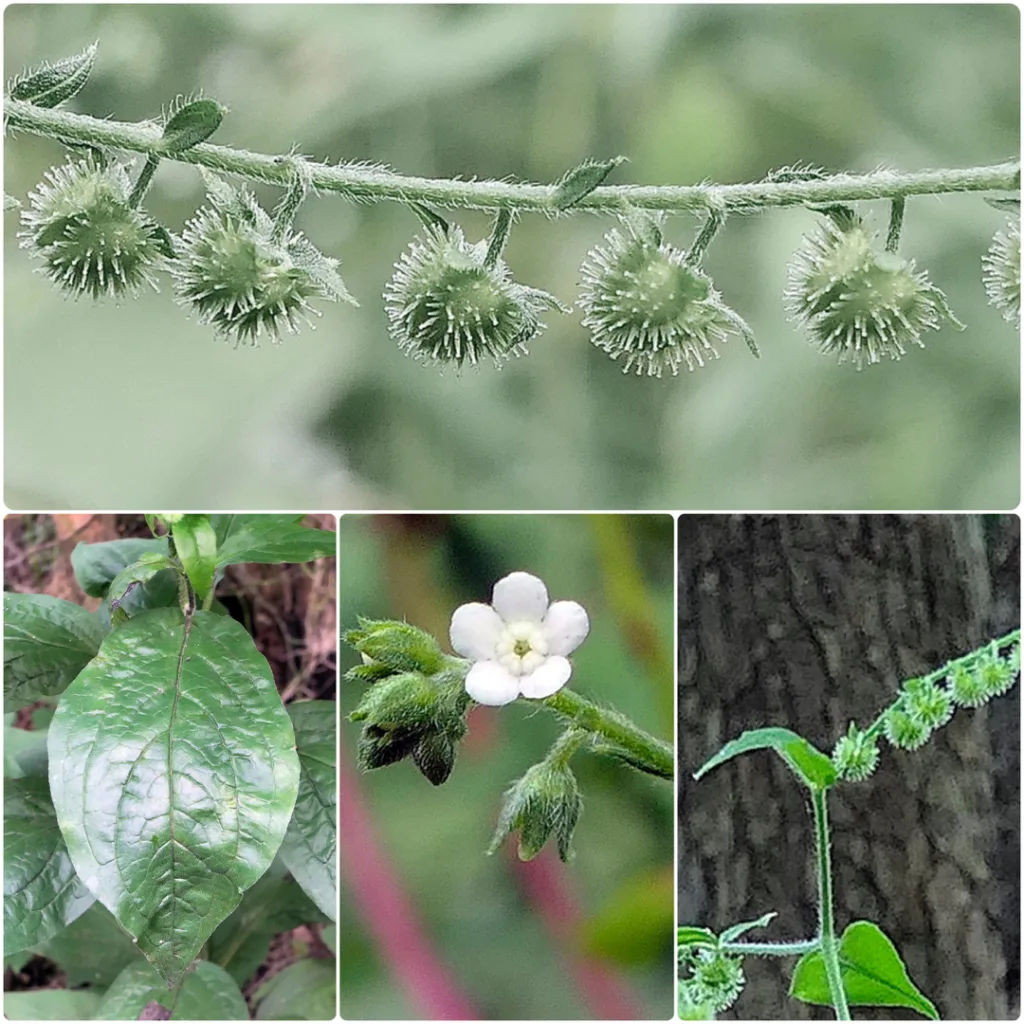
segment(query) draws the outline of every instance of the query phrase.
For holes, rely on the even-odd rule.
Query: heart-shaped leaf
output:
[[[741,754],[760,749],[774,749],[802,782],[811,789],[826,789],[836,781],[837,773],[831,759],[799,735],[785,728],[770,727],[745,732],[738,738],[728,743],[695,773],[694,778],[699,779],[713,768]]]
[[[169,989],[152,966],[141,960],[124,968],[103,997],[93,1019],[123,1021],[137,1019],[149,1003],[154,1002],[172,1011],[169,1020],[249,1020],[248,1009],[238,985],[223,969],[208,961],[201,961],[176,985]]]
[[[909,1008],[931,1019],[940,1019],[936,1007],[913,984],[894,945],[876,924],[859,920],[848,927],[840,940],[838,954],[843,985],[849,1005],[892,1006]],[[824,962],[819,950],[804,955],[795,967],[790,987],[790,995],[805,1002],[821,1005],[832,1005]]]
[[[301,887],[325,915],[334,920],[336,916],[337,889],[336,884],[336,704],[330,701],[311,701],[290,704],[287,709],[293,724],[301,771],[299,789],[294,811],[281,850],[282,860]]]
[[[241,895],[269,866],[283,839],[296,797],[299,771],[291,723],[281,704],[270,669],[243,628],[233,619],[200,611],[187,621],[176,608],[145,611],[106,637],[98,655],[65,692],[48,732],[50,786],[60,827],[79,875],[130,934],[170,985],[180,979],[217,925],[238,905]]]
[[[91,906],[95,898],[84,886],[76,874],[58,826],[45,777],[34,776],[15,780],[7,780],[4,789],[4,954],[14,953],[47,940],[75,920]]]
[[[96,653],[106,632],[100,620],[81,606],[47,595],[4,593],[4,710],[13,711],[29,705],[42,698],[62,693]]]

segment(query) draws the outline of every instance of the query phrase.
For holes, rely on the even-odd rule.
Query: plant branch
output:
[[[597,705],[573,690],[564,688],[542,702],[579,728],[591,733],[597,733],[630,754],[633,762],[654,774],[670,780],[674,774],[674,752],[672,746],[639,728],[631,720],[617,712]]]
[[[749,212],[764,208],[886,199],[916,195],[1018,190],[1020,184],[1019,160],[989,166],[904,173],[882,169],[865,174],[840,174],[813,180],[773,181],[726,185],[654,186],[599,186],[565,212],[581,210],[619,212],[634,208],[669,211]],[[555,213],[558,184],[542,184],[432,179],[404,176],[380,167],[361,165],[333,165],[309,162],[311,186],[321,192],[334,192],[356,201],[390,200],[452,208],[501,209]],[[163,132],[156,123],[126,123],[99,119],[63,110],[38,107],[29,102],[4,97],[4,117],[10,127],[64,142],[147,154],[159,148]],[[255,181],[288,187],[293,169],[279,157],[203,143],[183,151],[165,154],[164,158],[195,164]]]
[[[720,947],[722,951],[729,954],[745,956],[800,956],[819,949],[819,939],[801,941],[752,943],[748,942],[740,942],[722,943]]]
[[[832,1003],[838,1020],[851,1020],[840,969],[834,925],[829,829],[827,811],[827,790],[815,788],[811,791],[816,835],[816,846],[819,886],[819,946],[826,972]]]

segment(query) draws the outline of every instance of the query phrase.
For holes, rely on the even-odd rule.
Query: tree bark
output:
[[[865,726],[893,699],[902,680],[924,673],[1019,625],[1019,522],[1015,516],[682,516],[679,523],[679,921],[720,929],[778,910],[768,930],[748,934],[749,941],[812,938],[816,929],[813,830],[806,793],[778,757],[766,752],[742,756],[694,783],[691,774],[727,741],[756,726],[777,725],[793,729],[828,754],[852,719]],[[913,980],[946,1019],[1006,1019],[1019,1015],[1020,851],[1019,687],[978,710],[961,710],[917,752],[898,751],[882,741],[879,770],[865,783],[840,785],[830,793],[837,932],[856,919],[874,920],[894,942]],[[801,1003],[786,996],[793,960],[746,960],[747,990],[727,1016],[768,1019],[828,1019],[832,1010]],[[858,1019],[917,1018],[911,1011],[855,1009]]]

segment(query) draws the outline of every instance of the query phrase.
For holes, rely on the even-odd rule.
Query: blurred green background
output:
[[[974,196],[911,200],[902,245],[947,293],[967,331],[942,330],[900,362],[858,372],[819,354],[785,317],[781,302],[788,258],[816,217],[800,209],[730,221],[705,261],[725,299],[753,325],[764,356],[757,362],[734,339],[706,369],[661,381],[627,377],[589,342],[578,315],[552,314],[529,356],[502,370],[440,374],[403,356],[387,336],[380,295],[398,256],[419,225],[412,213],[393,203],[357,207],[337,199],[310,200],[297,223],[336,257],[361,309],[327,306],[318,327],[275,347],[235,351],[179,311],[165,288],[120,309],[62,300],[16,248],[17,214],[5,217],[6,500],[12,507],[346,507],[539,508],[1014,507],[1019,495],[1019,355],[1015,332],[984,299],[979,260],[1004,217]],[[385,161],[408,175],[553,179],[585,156],[627,155],[612,182],[672,183],[749,181],[797,160],[858,172],[884,164],[904,169],[994,163],[1019,153],[1019,11],[1011,5],[471,5],[15,5],[5,9],[5,73],[100,42],[98,65],[73,109],[126,120],[153,118],[176,94],[200,88],[232,108],[215,141],[270,152],[300,150],[317,158]],[[573,301],[580,262],[611,224],[607,218],[526,216],[513,232],[507,258],[518,279]],[[158,171],[148,207],[176,231],[203,200],[196,169],[168,163]],[[54,142],[21,135],[6,144],[5,189],[21,199],[63,154]],[[686,246],[696,225],[684,216],[669,222],[669,240]],[[458,216],[471,238],[487,230],[485,215]],[[873,222],[884,229],[886,205],[877,203]]]
[[[415,972],[437,986],[443,978],[469,1005],[467,1016],[502,1019],[668,1019],[674,1007],[673,786],[584,751],[573,760],[585,804],[575,838],[576,858],[566,867],[548,847],[528,865],[517,861],[514,841],[486,857],[504,790],[544,755],[560,731],[554,716],[523,701],[505,708],[474,708],[452,775],[441,787],[433,788],[408,760],[359,776],[354,765],[360,726],[345,720],[366,688],[346,682],[341,699],[340,853],[342,869],[339,965],[341,1015],[347,1019],[444,1018]],[[591,634],[574,655],[572,686],[591,698],[612,705],[658,736],[671,739],[673,731],[673,545],[671,516],[424,516],[342,516],[340,527],[341,631],[354,626],[357,615],[405,619],[434,633],[447,650],[450,614],[461,602],[490,600],[492,584],[509,572],[522,568],[543,578],[553,599],[578,599],[591,616]],[[396,938],[397,904],[405,900],[428,954],[418,956],[407,933]],[[393,884],[368,885],[365,860],[392,874]],[[358,662],[358,654],[343,648],[341,671]]]

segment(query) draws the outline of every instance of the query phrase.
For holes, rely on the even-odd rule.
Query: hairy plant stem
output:
[[[722,943],[720,947],[723,952],[730,954],[744,956],[800,956],[818,949],[820,944],[818,939],[811,940],[780,942],[775,943],[769,942],[760,943],[740,942]]]
[[[838,1020],[850,1020],[850,1014],[842,981],[834,925],[829,826],[827,812],[827,790],[816,788],[811,790],[816,836],[816,848],[819,884],[819,931],[818,942],[824,965],[833,1006]]]
[[[632,208],[668,211],[748,212],[764,208],[883,199],[914,195],[1017,190],[1020,184],[1019,160],[989,166],[904,173],[883,169],[864,174],[840,174],[813,180],[773,181],[727,185],[655,186],[601,186],[583,197],[566,212],[593,211],[622,212]],[[408,177],[378,167],[333,165],[309,162],[310,185],[318,191],[338,193],[353,200],[419,202],[447,208],[502,209],[555,213],[558,185],[481,181],[444,180]],[[154,123],[127,123],[103,120],[63,110],[37,107],[28,102],[4,98],[4,116],[8,126],[61,142],[148,153],[160,147],[162,129]],[[288,162],[274,156],[202,143],[184,151],[165,155],[165,159],[195,164],[248,179],[288,187],[293,173]]]
[[[651,772],[664,778],[672,778],[674,773],[674,752],[672,746],[642,730],[624,715],[596,704],[572,690],[564,688],[542,702],[580,729],[590,733],[597,733],[630,754],[638,766],[646,765]]]

